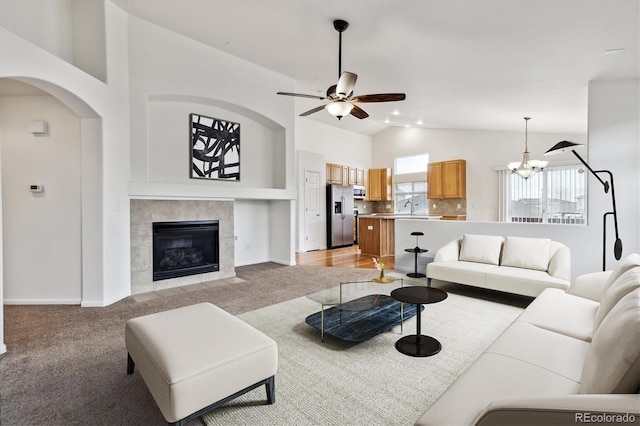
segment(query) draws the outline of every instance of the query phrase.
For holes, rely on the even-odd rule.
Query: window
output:
[[[426,172],[429,159],[428,154],[417,154],[419,155],[403,156],[395,157],[395,174],[398,175],[413,173]]]
[[[395,212],[401,214],[406,214],[417,213],[424,214],[428,213],[428,203],[426,191],[426,182],[423,181],[419,182],[397,183],[395,185]]]
[[[531,178],[526,180],[516,174],[512,174],[508,171],[501,171],[501,181],[502,187],[500,192],[501,216],[501,221],[515,222],[574,224],[586,224],[586,176],[585,169],[580,165],[570,165],[568,166],[548,167]]]
[[[418,155],[403,156],[395,157],[394,189],[395,213],[406,214],[417,213],[424,214],[428,213],[427,186],[426,178],[429,158],[428,154],[416,154]]]

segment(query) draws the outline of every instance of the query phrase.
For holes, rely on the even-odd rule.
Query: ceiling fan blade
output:
[[[351,110],[350,114],[360,119],[363,119],[369,117],[369,114],[367,113],[362,109],[356,105],[353,105],[353,109]]]
[[[310,98],[312,99],[325,100],[325,97],[323,97],[315,95],[311,95],[301,94],[286,92],[277,92],[278,95],[292,96],[299,97]]]
[[[406,96],[404,93],[388,93],[386,94],[377,94],[363,95],[357,96],[351,101],[356,102],[364,103],[369,102],[381,102],[400,101],[405,100]]]
[[[300,114],[300,116],[307,116],[322,110],[326,108],[324,107],[327,105],[322,105],[318,107],[317,107]]]
[[[337,98],[336,95],[336,91],[337,85],[333,85],[329,87],[326,92],[326,97],[328,100],[332,100]]]
[[[345,71],[341,74],[337,84],[336,91],[337,96],[342,99],[346,98],[348,96],[352,93],[357,79],[357,75],[353,73]]]

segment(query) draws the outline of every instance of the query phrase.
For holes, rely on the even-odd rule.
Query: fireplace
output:
[[[198,274],[219,271],[219,221],[215,220],[207,221],[153,222],[153,281]]]

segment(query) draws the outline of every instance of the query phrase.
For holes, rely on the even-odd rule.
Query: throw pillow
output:
[[[459,258],[460,261],[466,261],[499,265],[500,254],[502,246],[503,238],[499,236],[482,235],[464,234],[461,244],[461,248]]]
[[[514,237],[506,236],[501,265],[543,271],[547,271],[550,257],[549,254],[550,239],[532,238]]]
[[[616,304],[625,296],[629,293],[639,288],[640,288],[640,266],[628,270],[617,278],[606,290],[603,295],[595,316],[594,321],[593,335],[594,335],[605,318]]]
[[[579,393],[586,394],[636,393],[640,386],[640,288],[622,298],[608,314],[593,337],[584,362]]]

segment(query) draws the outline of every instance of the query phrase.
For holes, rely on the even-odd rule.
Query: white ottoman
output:
[[[270,404],[275,403],[275,376],[278,360],[277,346],[275,341],[234,316],[210,303],[202,303],[127,320],[125,331],[125,341],[128,354],[127,374],[133,374],[135,364],[166,420],[170,423],[182,424],[243,394],[264,384],[267,392],[267,399]]]

